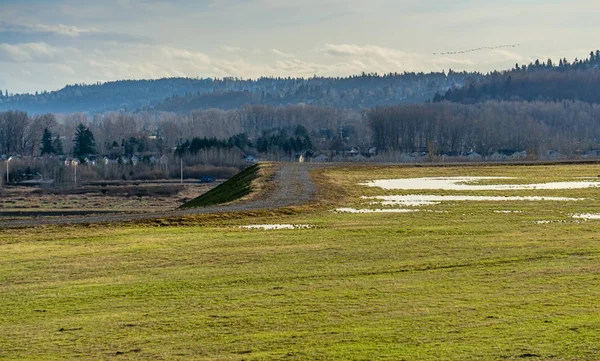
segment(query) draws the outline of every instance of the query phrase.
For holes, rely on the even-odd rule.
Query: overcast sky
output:
[[[590,0],[307,0],[0,0],[0,88],[16,93],[58,89],[67,84],[115,80],[181,76],[198,77],[236,77],[330,75],[341,76],[367,72],[438,71],[448,69],[485,71],[507,68],[539,58],[587,57],[591,50],[600,48],[599,29],[600,1]],[[518,47],[479,51],[454,55],[440,55],[445,52],[520,43]]]

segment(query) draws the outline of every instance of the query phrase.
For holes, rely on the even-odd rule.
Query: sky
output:
[[[15,93],[60,89],[68,84],[101,82],[124,79],[140,79],[170,77],[229,77],[256,78],[262,76],[308,77],[313,76],[345,76],[367,72],[441,71],[450,69],[487,72],[495,69],[502,70],[539,59],[586,58],[591,50],[598,49],[600,1],[590,0],[260,0],[0,0],[0,88]],[[517,46],[457,54],[442,54],[449,52],[502,45]]]

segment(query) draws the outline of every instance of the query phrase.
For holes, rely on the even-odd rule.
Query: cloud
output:
[[[231,46],[224,45],[226,46],[221,46],[221,48],[220,49],[225,52],[232,53],[236,53],[244,51],[245,50],[239,47],[235,47]]]
[[[150,39],[129,34],[125,34],[114,32],[103,31],[93,28],[83,28],[62,24],[54,24],[50,25],[44,24],[20,24],[5,22],[0,22],[0,43],[14,44],[32,42],[43,42],[54,45],[63,46],[66,44],[77,46],[87,46],[91,42],[106,42],[110,41],[129,42],[142,42],[151,43]]]
[[[38,43],[25,43],[16,45],[4,44],[0,44],[0,62],[29,63],[55,63],[61,61],[61,56],[67,54],[63,51],[61,51],[45,43],[42,42]],[[68,49],[68,53],[77,52],[73,49]]]
[[[287,58],[294,58],[295,56],[294,54],[288,53],[283,52],[277,49],[273,49],[275,48],[269,50],[271,51],[271,52],[279,56]]]
[[[17,24],[13,24],[5,22],[0,22],[0,32],[32,33],[51,33],[66,36],[76,37],[77,36],[94,32],[97,30],[85,29],[81,29],[74,26],[70,26],[62,24],[52,25],[37,24],[31,25]]]
[[[205,54],[198,52],[192,52],[186,49],[182,49],[170,47],[160,47],[161,51],[168,57],[174,59],[187,61],[198,62],[204,64],[210,64],[211,60],[210,57]]]

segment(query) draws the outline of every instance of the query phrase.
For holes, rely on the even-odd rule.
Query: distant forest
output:
[[[76,152],[74,143],[80,123],[94,136],[95,154],[113,159],[117,157],[209,154],[229,166],[249,154],[261,159],[290,160],[304,154],[309,156],[323,154],[325,158],[392,161],[397,160],[414,161],[449,156],[459,159],[509,156],[517,153],[530,158],[600,156],[600,51],[594,51],[586,59],[537,61],[501,72],[495,71],[488,74],[447,72],[441,73],[365,74],[343,78],[263,78],[256,80],[228,79],[168,79],[112,82],[103,84],[69,86],[57,92],[14,95],[3,93],[0,97],[0,110],[14,109],[0,113],[0,155],[43,156],[52,148],[55,155],[73,156]]]
[[[409,73],[380,75],[374,74],[365,74],[342,78],[313,77],[308,79],[300,78],[260,78],[256,80],[248,80],[233,78],[216,79],[170,78],[154,80],[128,80],[87,85],[70,85],[58,91],[29,94],[11,94],[6,90],[0,97],[0,110],[20,110],[35,114],[46,113],[63,113],[84,112],[92,115],[109,111],[138,111],[151,110],[181,112],[187,112],[197,109],[238,109],[248,105],[263,105],[282,106],[301,103],[306,104],[351,109],[363,109],[381,105],[406,104],[422,103],[430,99],[438,91],[461,86],[480,77],[482,74],[449,72],[451,73]]]

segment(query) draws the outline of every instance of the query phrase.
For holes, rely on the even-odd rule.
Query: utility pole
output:
[[[79,163],[80,162],[76,159],[75,158],[72,162],[72,163],[74,167],[74,177],[75,187],[77,184],[77,167]]]
[[[183,160],[184,159],[180,158],[180,170],[181,180],[181,184],[183,184]]]
[[[6,160],[6,182],[8,185],[9,181],[9,164],[12,159],[13,161],[13,157],[12,156],[10,157]]]

